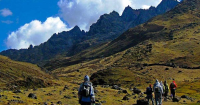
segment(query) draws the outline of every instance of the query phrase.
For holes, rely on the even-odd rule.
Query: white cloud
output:
[[[142,8],[145,9],[149,9],[150,6],[148,5],[143,5]]]
[[[143,8],[147,9],[145,8],[152,6],[156,6],[162,1],[160,0],[120,0],[60,0],[58,3],[59,8],[60,6],[60,15],[64,20],[68,22],[71,27],[75,26],[76,25],[80,26],[81,29],[88,30],[91,24],[96,22],[99,17],[104,14],[112,12],[114,10],[122,14],[123,11],[125,7],[129,5],[133,8],[136,9]]]
[[[6,44],[8,48],[16,49],[27,48],[28,48],[31,43],[33,46],[38,45],[46,41],[55,33],[61,32],[62,31],[66,31],[70,29],[67,29],[65,24],[61,21],[59,17],[48,17],[46,21],[42,23],[42,22],[37,20],[33,20],[32,22],[26,24],[18,29],[17,31],[10,33],[6,41]]]
[[[0,14],[5,17],[9,16],[13,14],[9,9],[2,9],[1,11],[0,9]]]

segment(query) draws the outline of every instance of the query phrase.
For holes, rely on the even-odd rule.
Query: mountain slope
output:
[[[37,65],[29,64],[29,63],[13,61],[8,58],[4,56],[0,56],[0,84],[1,88],[12,89],[14,84],[14,86],[23,87],[28,87],[32,88],[43,87],[49,86],[53,83],[52,81],[53,77],[47,74],[42,71],[41,70]]]
[[[130,29],[124,33],[116,39],[111,42],[106,44],[103,46],[97,48],[87,50],[81,53],[76,57],[80,56],[83,58],[90,58],[95,57],[93,58],[104,56],[108,56],[132,47],[141,45],[146,46],[151,45],[151,51],[155,51],[155,52],[151,53],[150,58],[155,59],[154,63],[159,63],[162,61],[163,63],[173,62],[176,62],[179,66],[199,67],[199,52],[198,48],[199,46],[198,41],[200,40],[199,37],[199,29],[198,31],[200,19],[199,16],[199,1],[196,1],[192,0],[190,1],[184,1],[174,9],[163,15],[158,16],[152,19],[146,23],[131,29]],[[160,54],[161,58],[165,56],[171,55],[172,56],[166,58],[163,62],[163,59],[158,60],[155,58],[153,58],[153,55],[159,54],[160,51]],[[186,60],[184,64],[180,64],[177,62],[181,59],[183,60],[185,59]],[[188,63],[193,59],[192,63]],[[143,53],[149,53],[147,52],[143,51],[145,52]],[[143,61],[146,62],[148,61]]]
[[[85,35],[85,32],[80,30],[81,29],[77,26],[76,25],[73,29],[67,32],[64,32],[66,31],[56,34],[55,34],[46,42],[39,45],[34,47],[35,48],[29,47],[29,49],[14,50],[14,49],[3,51],[0,54],[6,56],[7,56],[14,60],[29,62],[34,63],[44,63],[45,60],[48,60],[52,58],[56,58],[58,56],[56,55],[65,56],[70,51],[75,43],[79,43],[84,35]]]
[[[40,65],[46,63],[44,62],[53,59],[61,58],[66,56],[69,57],[74,55],[85,49],[114,40],[116,38],[124,32],[130,28],[145,22],[151,18],[157,15],[162,14],[171,9],[175,7],[178,3],[178,1],[174,0],[164,0],[159,4],[158,8],[152,7],[151,8],[146,10],[142,9],[137,10],[133,9],[130,6],[126,7],[121,17],[117,12],[114,11],[109,14],[105,14],[101,16],[97,22],[92,25],[91,26],[89,31],[85,33],[85,32],[80,30],[77,26],[75,27],[71,30],[67,32],[62,32],[58,34],[54,34],[48,41],[38,46],[32,47],[28,49],[14,50],[10,50],[2,51],[0,54],[6,56],[7,56],[14,60],[22,61],[40,64]]]

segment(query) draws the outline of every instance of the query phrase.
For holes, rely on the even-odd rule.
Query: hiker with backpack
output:
[[[89,77],[87,74],[84,78],[84,82],[81,84],[79,89],[78,92],[79,103],[82,105],[93,105],[91,104],[95,103],[95,96],[93,87],[91,82],[90,81]]]
[[[155,96],[155,101],[156,105],[161,105],[162,103],[162,95],[163,91],[162,87],[157,79],[156,80],[156,81],[153,88]]]
[[[152,102],[152,105],[154,105],[153,93],[152,95],[153,91],[152,86],[150,83],[149,87],[146,88],[146,92],[148,101],[148,105],[149,103],[150,98]]]
[[[160,84],[162,88],[163,91],[162,96],[164,96],[164,92],[165,88],[161,80]]]
[[[171,94],[174,100],[175,96],[175,91],[177,87],[177,83],[176,85],[175,81],[174,79],[170,85]]]
[[[164,82],[164,97],[167,97],[169,92],[169,87],[166,80]]]

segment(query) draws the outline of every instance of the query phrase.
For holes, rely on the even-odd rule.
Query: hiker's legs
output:
[[[155,93],[155,104],[158,105],[160,105],[158,103],[159,97],[159,93]]]
[[[175,89],[171,89],[171,93],[173,97],[174,99],[175,97]]]
[[[152,104],[153,105],[154,105],[154,102],[153,95],[147,95],[148,105],[149,105],[149,101],[151,98]]]
[[[160,94],[159,101],[159,105],[162,105],[162,94]]]
[[[165,92],[164,95],[164,97],[167,97],[168,96],[168,92]]]
[[[149,105],[150,96],[148,95],[147,94],[148,105]]]

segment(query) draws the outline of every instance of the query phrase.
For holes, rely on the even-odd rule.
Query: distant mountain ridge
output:
[[[34,63],[39,63],[53,59],[59,57],[71,56],[76,54],[88,48],[107,42],[111,41],[115,39],[124,32],[130,28],[134,27],[147,21],[153,17],[166,12],[174,8],[179,2],[176,0],[164,0],[156,7],[158,8],[152,7],[150,7],[150,8],[146,10],[142,9],[132,9],[130,6],[126,7],[121,17],[117,12],[114,11],[109,14],[105,14],[100,17],[98,21],[90,26],[90,30],[87,32],[79,30],[81,29],[77,26],[76,26],[71,30],[67,32],[63,32],[56,34],[53,35],[47,42],[43,43],[41,45],[33,47],[32,49],[31,45],[29,49],[13,50],[14,49],[3,51],[0,54],[6,56],[7,56],[14,60],[29,62]]]

